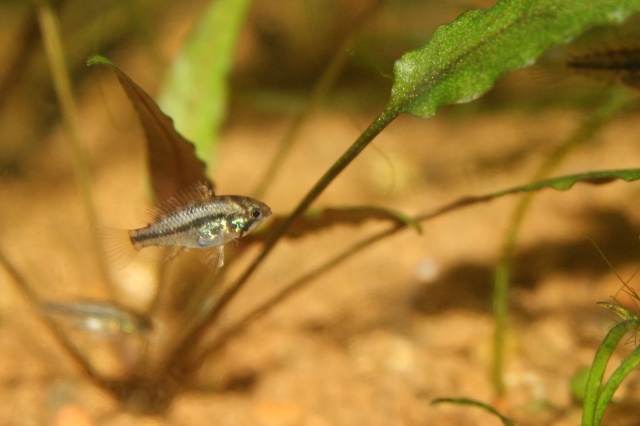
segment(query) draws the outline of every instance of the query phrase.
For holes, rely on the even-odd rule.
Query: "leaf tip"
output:
[[[87,66],[92,66],[97,64],[100,65],[107,65],[112,67],[116,66],[110,61],[106,58],[100,55],[93,55],[88,58],[86,62]]]

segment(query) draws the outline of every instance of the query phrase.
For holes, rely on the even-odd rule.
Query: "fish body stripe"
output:
[[[245,231],[244,227],[252,223],[251,212],[256,206],[255,201],[247,197],[235,196],[220,196],[210,201],[200,201],[162,215],[156,220],[145,227],[129,231],[129,236],[132,243],[137,250],[148,246],[164,246],[203,247],[199,242],[202,232],[213,232],[217,238],[211,241],[210,246],[220,245],[239,236]],[[270,212],[262,212],[267,216]]]

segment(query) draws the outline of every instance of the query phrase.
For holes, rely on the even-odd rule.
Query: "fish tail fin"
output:
[[[112,228],[108,227],[100,227],[98,231],[101,238],[104,244],[104,250],[109,262],[114,264],[118,268],[123,268],[129,265],[137,255],[138,250],[134,245],[131,240],[129,231],[125,229]]]

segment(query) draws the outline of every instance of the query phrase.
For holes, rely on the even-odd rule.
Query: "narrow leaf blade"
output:
[[[359,226],[369,221],[385,221],[408,226],[416,230],[416,232],[421,233],[422,229],[418,221],[403,213],[392,209],[374,206],[357,206],[353,207],[343,207],[327,208],[310,210],[304,215],[298,218],[294,223],[287,231],[284,237],[290,239],[297,239],[337,226]],[[254,238],[268,238],[268,234],[279,227],[286,217],[282,216],[275,216],[270,219],[268,225],[263,232],[258,232]],[[247,242],[251,240],[251,236],[242,239]]]
[[[596,411],[598,401],[600,398],[602,382],[607,364],[619,342],[627,332],[638,325],[638,320],[628,320],[616,324],[609,332],[596,352],[587,383],[583,413],[582,426],[595,426],[600,424],[597,420],[598,415]]]
[[[208,164],[213,164],[212,158],[221,126],[226,114],[228,83],[228,76],[232,67],[239,35],[250,1],[246,0],[212,0],[203,13],[195,28],[186,41],[180,53],[173,63],[159,97],[159,103],[174,120],[177,129],[195,143],[197,156]]]
[[[625,358],[611,376],[607,382],[603,387],[598,399],[595,411],[595,420],[594,424],[600,425],[605,412],[610,403],[615,392],[627,376],[640,365],[640,347],[637,347],[629,356]],[[640,321],[634,320],[635,325],[634,329],[640,326]]]
[[[137,112],[144,129],[147,145],[148,164],[152,187],[159,202],[166,201],[180,191],[198,182],[205,182],[213,188],[213,184],[206,174],[206,164],[196,157],[194,146],[177,132],[174,127],[171,118],[163,113],[151,97],[122,71],[106,58],[99,56],[93,56],[87,61],[87,65],[106,65],[112,69]]]

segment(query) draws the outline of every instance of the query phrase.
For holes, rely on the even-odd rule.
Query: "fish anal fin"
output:
[[[182,247],[176,246],[170,246],[166,247],[163,247],[162,256],[163,260],[170,261],[174,259],[183,251],[187,251],[188,249]]]
[[[198,258],[202,264],[206,266],[216,272],[224,266],[224,245],[220,245],[211,248],[198,250]]]

